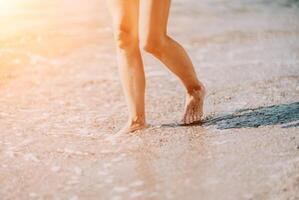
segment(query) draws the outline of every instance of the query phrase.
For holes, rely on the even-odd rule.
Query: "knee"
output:
[[[116,29],[115,33],[115,37],[116,43],[118,48],[123,49],[131,48],[133,47],[137,47],[138,45],[138,37],[137,39],[136,34],[128,29],[120,27],[121,28]]]
[[[165,42],[165,37],[155,36],[149,36],[151,37],[146,37],[146,38],[141,40],[141,43],[143,50],[156,56],[156,57],[160,57],[161,55],[163,46]]]

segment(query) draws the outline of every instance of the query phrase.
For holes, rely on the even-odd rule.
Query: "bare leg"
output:
[[[167,25],[170,5],[171,1],[169,0],[141,0],[140,30],[140,38],[144,49],[162,61],[168,68],[172,72],[177,75],[184,85],[187,92],[185,109],[182,120],[183,124],[189,124],[200,120],[203,114],[203,104],[205,93],[205,89],[201,82],[197,78],[193,65],[189,57],[183,47],[167,35]]]
[[[145,121],[144,95],[145,91],[145,79],[143,65],[140,52],[138,40],[138,20],[139,4],[139,0],[107,0],[108,5],[113,19],[113,23],[115,39],[117,44],[117,48],[118,62],[120,75],[129,112],[129,120],[123,129],[118,132],[120,133],[127,133],[144,128],[146,124]]]

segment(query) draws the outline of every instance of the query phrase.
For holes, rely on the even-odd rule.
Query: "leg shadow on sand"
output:
[[[250,109],[244,109],[238,110],[233,113],[220,115],[216,116],[209,116],[200,123],[188,125],[189,126],[194,126],[198,125],[206,127],[209,126],[216,126],[217,129],[222,129],[245,128],[251,128],[270,125],[283,125],[282,128],[299,127],[299,102],[295,102],[295,103],[275,105],[265,107],[261,107]],[[180,125],[170,124],[165,124],[161,127],[174,127]]]

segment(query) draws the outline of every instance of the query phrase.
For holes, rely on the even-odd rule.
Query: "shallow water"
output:
[[[299,39],[298,6],[290,1],[187,1],[179,0],[173,1],[169,31],[189,52],[200,78],[209,90],[205,107],[206,126],[177,126],[183,105],[184,91],[176,78],[163,68],[162,64],[148,55],[144,54],[147,83],[147,116],[152,128],[119,138],[113,135],[126,120],[126,109],[118,77],[109,15],[102,0],[91,0],[87,2],[66,0],[41,1],[33,0],[20,1],[12,0],[0,14],[0,133],[0,195],[2,199],[181,199],[299,199],[298,123]]]

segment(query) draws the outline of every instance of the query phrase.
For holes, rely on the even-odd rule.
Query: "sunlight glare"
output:
[[[15,9],[16,9],[17,5],[20,1],[21,0],[0,0],[0,11],[1,9],[0,16],[1,14],[5,15],[14,13]]]

